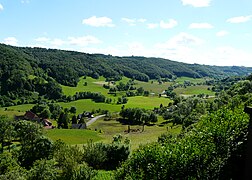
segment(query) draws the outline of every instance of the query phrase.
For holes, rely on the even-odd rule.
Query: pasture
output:
[[[86,111],[98,110],[99,109],[103,110],[107,110],[111,112],[118,112],[121,110],[122,104],[119,104],[119,105],[115,103],[110,104],[104,103],[96,103],[93,101],[89,99],[82,99],[84,100],[79,100],[65,103],[63,102],[57,103],[64,108],[71,108],[71,106],[75,106],[77,109],[77,114],[81,113],[85,110]],[[139,96],[136,96],[132,97],[128,97],[128,103],[123,105],[127,108],[132,108],[137,107],[147,109],[153,109],[154,107],[158,107],[161,105],[159,104],[168,105],[171,100],[163,97],[159,98],[155,96],[156,97],[147,97]]]
[[[175,81],[175,82],[180,84],[184,84],[184,81],[190,81],[190,82],[195,84],[200,83],[202,83],[206,81],[207,80],[209,80],[209,78],[197,78],[183,77],[178,77]]]
[[[143,87],[145,91],[146,90],[150,92],[150,93],[154,93],[156,97],[157,96],[159,96],[157,95],[163,92],[163,91],[168,89],[168,87],[173,83],[171,82],[164,82],[161,84],[159,84],[155,79],[154,81],[150,80],[149,82],[144,82],[135,80],[136,85],[135,86],[136,88]]]
[[[103,139],[97,132],[89,130],[71,129],[52,129],[48,130],[45,130],[45,135],[47,136],[54,141],[61,139],[63,141],[68,144],[72,145],[85,144],[86,144],[91,138],[93,142],[99,141]]]
[[[81,77],[79,82],[77,83],[79,84],[75,87],[73,87],[61,85],[62,89],[64,94],[68,96],[69,95],[73,95],[77,92],[82,92],[86,91],[95,92],[99,92],[104,95],[108,95],[108,89],[103,88],[103,84],[106,84],[105,79],[104,77],[100,77],[99,79],[94,79],[90,77],[86,77],[86,79],[83,78],[85,77]],[[85,87],[85,83],[86,81],[87,85]]]
[[[181,87],[174,89],[174,92],[178,95],[192,95],[205,94],[205,95],[207,94],[211,96],[214,96],[215,94],[216,93],[210,90],[208,90],[209,86],[211,89],[211,86],[203,85],[199,85],[197,86],[187,86],[186,88],[182,87]]]
[[[144,127],[144,131],[141,130],[143,130],[143,126],[139,125],[132,125],[131,124],[130,129],[136,132],[132,132],[128,133],[127,131],[128,129],[128,125],[124,125],[119,122],[115,120],[113,120],[105,121],[103,118],[99,119],[88,127],[89,129],[98,131],[103,132],[99,135],[104,139],[100,140],[105,143],[109,143],[112,141],[112,137],[117,134],[121,134],[125,139],[127,137],[131,142],[131,147],[133,150],[137,148],[141,145],[148,143],[155,142],[162,133],[169,132],[173,134],[177,134],[181,132],[181,126],[175,126],[171,128],[172,124],[170,123],[166,123],[166,121],[164,121],[162,117],[158,117],[159,121],[155,124],[153,124],[149,126],[145,125]]]

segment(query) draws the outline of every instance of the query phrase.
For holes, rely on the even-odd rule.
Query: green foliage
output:
[[[19,167],[17,160],[11,153],[7,152],[4,152],[0,154],[0,174],[4,174],[8,172],[17,167]]]
[[[65,142],[60,141],[56,141],[54,145],[54,157],[58,167],[62,168],[62,172],[60,176],[60,179],[74,179],[72,180],[79,179],[90,179],[96,175],[96,172],[91,169],[93,168],[88,167],[82,160],[82,153],[78,147],[74,146],[69,146],[64,143]]]
[[[122,110],[121,108],[120,115],[121,115],[123,119],[120,121],[127,124],[149,124],[151,122],[157,122],[157,115],[152,111],[146,111],[145,109],[135,108],[123,108]]]
[[[168,107],[164,107],[160,108],[160,114],[162,114],[163,118],[167,120],[172,120],[170,121],[174,123],[172,124],[183,124],[183,128],[185,128],[192,124],[196,122],[200,119],[200,117],[206,113],[208,109],[207,110],[208,101],[198,97],[192,97],[186,98],[176,97],[174,100],[174,104]]]
[[[14,129],[14,125],[13,127],[14,122],[13,121],[8,119],[8,118],[4,116],[0,116],[0,134],[1,134],[0,138],[1,148],[1,152],[3,152],[5,144],[8,144],[9,148],[10,148],[11,141],[13,140],[15,134]]]
[[[82,148],[84,149],[83,160],[88,163],[88,165],[96,169],[100,169],[113,170],[117,168],[121,162],[125,161],[128,157],[130,152],[129,149],[129,143],[127,139],[123,144],[121,136],[118,136],[116,137],[115,137],[112,144],[96,143],[94,143],[91,141],[85,146]]]
[[[45,137],[41,136],[32,141],[33,142],[27,142],[24,144],[22,144],[21,148],[18,153],[19,153],[19,157],[18,158],[22,166],[27,168],[31,167],[36,160],[43,159],[48,159],[51,157],[52,153],[53,144],[52,141]]]
[[[34,163],[32,168],[29,170],[27,179],[30,180],[35,180],[33,179],[42,180],[56,180],[59,173],[57,168],[55,166],[55,161],[53,160],[49,160],[41,159],[43,160],[38,160]]]
[[[204,118],[191,130],[185,133],[181,137],[173,137],[167,136],[162,140],[162,144],[158,143],[155,143],[144,146],[136,151],[122,166],[116,173],[116,179],[217,179],[221,177],[223,167],[227,164],[231,154],[237,150],[245,141],[248,122],[248,117],[243,113],[243,109],[237,109],[234,111],[224,108]],[[167,138],[169,140],[163,140]]]
[[[76,108],[75,106],[72,106],[69,111],[71,111],[69,112],[75,114],[77,109]]]

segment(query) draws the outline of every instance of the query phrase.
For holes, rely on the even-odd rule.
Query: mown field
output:
[[[79,83],[78,81],[78,85],[75,87],[73,87],[61,85],[63,92],[66,95],[73,95],[77,92],[82,92],[86,91],[95,92],[99,92],[103,94],[104,95],[108,95],[108,89],[103,88],[103,84],[107,84],[107,82],[105,82],[105,78],[103,77],[98,78],[100,79],[94,79],[90,77],[86,77],[86,79],[83,78],[85,77],[81,77]],[[87,84],[87,86],[84,85],[85,81]]]
[[[104,88],[103,87],[104,84],[108,85],[108,82],[106,82],[104,77],[99,77],[99,79],[94,79],[90,77],[86,77],[86,79],[85,80],[82,76],[77,86],[78,87],[72,87],[61,85],[63,92],[66,95],[73,95],[77,92],[88,91],[95,92],[99,92],[104,95],[106,96],[113,97],[113,96],[108,94],[109,90]],[[143,88],[151,93],[154,93],[155,96],[158,96],[159,93],[161,93],[169,87],[172,83],[173,82],[165,82],[161,84],[159,84],[156,80],[152,80],[148,82],[144,82],[136,80],[134,81],[136,85],[134,85],[136,88],[143,87]],[[122,80],[116,82],[116,84],[119,84],[121,82],[125,84],[131,79],[123,76]],[[84,85],[85,81],[87,84],[87,86]],[[110,83],[110,86],[114,86],[114,85]]]
[[[91,140],[92,138],[93,142],[99,141],[103,139],[98,133],[99,132],[89,130],[71,129],[51,129],[49,130],[45,130],[45,134],[51,139],[55,141],[60,139],[67,143],[68,144],[74,145],[81,144],[85,144],[90,140]]]
[[[172,124],[170,123],[166,123],[161,116],[160,118],[159,116],[159,121],[155,124],[148,126],[144,126],[144,131],[141,130],[143,130],[143,126],[138,125],[130,126],[130,129],[132,129],[137,132],[132,132],[128,133],[127,131],[128,129],[128,125],[123,125],[119,122],[115,120],[105,121],[103,120],[105,119],[100,119],[95,122],[89,126],[89,129],[99,131],[97,132],[101,131],[100,135],[103,139],[102,142],[108,143],[112,141],[112,137],[117,134],[121,134],[124,138],[129,138],[131,142],[131,149],[134,149],[133,150],[137,148],[142,144],[144,144],[156,141],[161,134],[166,132],[169,131],[170,133],[177,134],[181,131],[181,126],[175,126],[171,128]]]
[[[185,80],[186,81],[190,81],[190,82],[195,84],[200,83],[202,83],[206,81],[207,80],[209,80],[209,78],[197,78],[183,77],[179,77],[174,81],[177,83],[183,84]]]
[[[198,86],[187,86],[186,88],[182,87],[181,87],[174,89],[174,92],[178,95],[194,95],[203,94],[212,96],[216,95],[214,94],[216,93],[210,90],[207,89],[211,86],[204,85],[200,85]]]
[[[143,130],[143,126],[139,125],[130,125],[130,129],[137,132],[133,132],[127,133],[128,125],[124,125],[114,119],[105,121],[104,118],[99,119],[88,127],[88,130],[64,129],[57,129],[45,130],[46,135],[54,141],[60,139],[68,144],[75,145],[79,145],[80,147],[88,142],[91,138],[93,142],[98,142],[111,143],[114,135],[121,134],[125,140],[126,136],[130,141],[131,148],[132,150],[136,149],[141,145],[152,142],[157,141],[158,137],[163,133],[168,131],[173,134],[178,134],[181,130],[181,126],[176,126],[172,127],[172,123],[168,123],[164,121],[162,117],[158,117],[159,121],[155,124],[148,126],[144,126],[144,132]]]

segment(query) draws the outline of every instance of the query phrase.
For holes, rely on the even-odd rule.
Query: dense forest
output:
[[[81,76],[90,76],[94,78],[99,78],[99,76],[103,76],[109,80],[120,80],[123,76],[142,81],[148,81],[151,79],[157,79],[164,78],[167,80],[182,76],[193,77],[193,78],[206,77],[221,78],[234,75],[248,75],[252,70],[252,68],[232,66],[234,67],[224,67],[193,64],[187,64],[159,58],[131,57],[118,57],[109,55],[95,54],[90,54],[71,51],[67,51],[52,49],[21,47],[16,47],[0,44],[0,105],[5,106],[16,105],[14,100],[18,100],[18,103],[21,104],[27,101],[35,104],[39,96],[43,96],[48,99],[59,99],[63,96],[61,88],[59,84],[70,86],[76,86]]]

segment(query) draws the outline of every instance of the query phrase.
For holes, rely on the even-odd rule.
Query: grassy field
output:
[[[165,82],[161,84],[159,84],[155,79],[155,82],[154,80],[152,84],[152,81],[146,82],[139,81],[135,81],[136,85],[135,84],[136,88],[143,87],[145,91],[146,90],[149,91],[151,93],[155,93],[156,96],[159,96],[157,95],[163,92],[163,91],[168,89],[168,87],[173,83],[171,82]]]
[[[84,144],[88,142],[91,139],[95,142],[103,139],[97,132],[89,130],[71,129],[52,129],[50,130],[45,130],[45,132],[46,136],[47,136],[54,141],[58,140],[59,139],[63,140],[66,143],[71,145]]]
[[[194,95],[203,94],[201,93],[207,94],[211,96],[214,96],[215,94],[216,93],[210,90],[207,89],[211,86],[204,85],[200,85],[198,86],[189,86],[185,88],[183,87],[178,88],[174,89],[174,92],[179,95]]]
[[[131,129],[138,130],[137,132],[133,132],[127,133],[128,126],[127,125],[123,125],[117,121],[113,120],[107,121],[102,120],[104,119],[100,119],[95,122],[91,125],[89,127],[90,129],[99,131],[103,132],[99,135],[103,138],[102,142],[109,143],[112,141],[112,137],[117,134],[121,134],[124,138],[129,138],[131,142],[131,147],[133,150],[137,148],[141,145],[152,142],[157,141],[158,137],[163,133],[167,132],[167,130],[172,133],[174,134],[178,134],[181,130],[181,126],[176,126],[171,129],[171,123],[170,123],[163,125],[164,121],[161,116],[160,118],[159,116],[159,121],[156,125],[150,126],[146,126],[144,127],[144,131],[142,132],[143,127],[138,125],[130,126]]]
[[[122,105],[111,104],[101,103],[96,103],[93,101],[89,99],[85,99],[83,100],[79,100],[66,103],[61,102],[60,105],[61,106],[65,108],[70,108],[71,106],[75,106],[77,109],[77,114],[82,113],[84,111],[90,111],[100,109],[104,110],[108,110],[112,112],[116,112],[120,111]]]
[[[108,89],[103,88],[103,84],[106,84],[105,79],[104,77],[100,77],[99,79],[94,79],[90,77],[86,77],[86,79],[85,80],[82,76],[79,81],[78,84],[76,87],[72,87],[61,85],[63,92],[66,95],[73,95],[77,92],[82,92],[86,91],[95,92],[99,92],[105,95],[108,95]],[[87,84],[87,86],[84,86],[85,81]]]
[[[202,78],[197,78],[183,77],[179,77],[174,81],[177,83],[183,84],[185,80],[186,81],[190,81],[192,83],[196,83],[194,84],[201,83],[202,83],[206,81],[208,79]]]
[[[84,111],[90,111],[99,109],[111,111],[109,112],[119,112],[121,109],[122,105],[115,104],[100,103],[96,103],[93,101],[89,99],[85,99],[83,100],[79,100],[66,103],[61,102],[60,105],[61,106],[65,108],[70,108],[71,106],[75,106],[77,109],[77,114],[81,113]],[[153,109],[154,107],[158,107],[161,105],[159,104],[168,105],[171,100],[167,98],[161,97],[162,98],[154,97],[150,97],[136,96],[134,97],[129,97],[128,100],[127,104],[125,104],[125,107],[128,108],[132,108],[136,107],[148,109]]]
[[[161,97],[160,98],[155,96],[154,97],[150,97],[136,96],[134,97],[130,97],[128,98],[129,100],[127,104],[125,104],[125,107],[129,108],[140,107],[138,108],[153,109],[154,107],[158,107],[161,105],[159,104],[167,105],[171,102],[172,102],[169,98]]]
[[[61,85],[64,94],[67,95],[73,95],[77,92],[89,91],[94,92],[99,92],[104,95],[107,96],[113,96],[108,94],[108,89],[103,88],[104,83],[105,84],[108,84],[108,82],[105,82],[105,78],[103,77],[98,78],[100,79],[94,79],[90,77],[87,77],[85,80],[82,76],[79,81],[77,87],[72,87]],[[159,84],[155,79],[154,81],[144,82],[136,80],[135,81],[135,85],[134,85],[136,88],[143,87],[143,88],[151,93],[155,93],[156,97],[159,93],[161,93],[169,87],[172,83],[170,82],[165,82],[161,84]],[[125,85],[130,79],[131,78],[124,77],[119,81],[115,83],[118,84],[122,81]],[[87,84],[87,86],[84,86],[85,81]],[[113,86],[111,83],[110,86]]]
[[[34,105],[32,104],[23,104],[25,105],[20,105],[8,107],[4,107],[0,108],[0,115],[5,115],[11,117],[11,118],[15,116],[15,115],[17,116],[24,115],[24,114],[26,111],[31,109]]]

